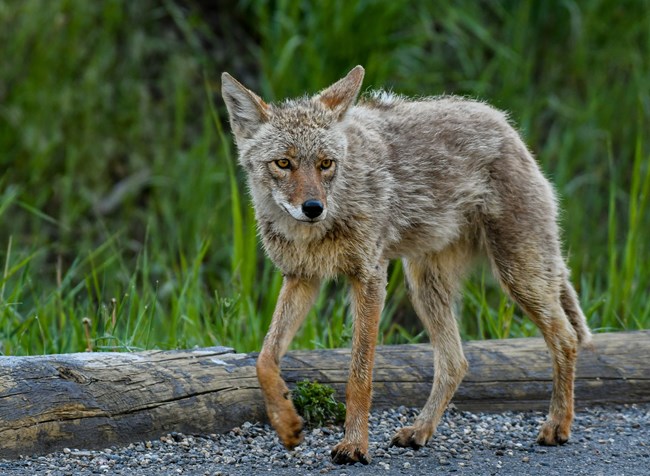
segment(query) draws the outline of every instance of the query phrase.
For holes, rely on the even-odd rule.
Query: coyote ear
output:
[[[269,120],[271,115],[270,107],[256,94],[249,90],[227,73],[225,71],[222,75],[222,95],[226,105],[229,115],[231,127],[236,139],[245,138],[251,138],[261,124]]]
[[[339,119],[342,118],[345,113],[354,103],[361,87],[365,71],[363,67],[359,65],[354,68],[343,78],[319,93],[315,98],[329,109],[336,113]]]

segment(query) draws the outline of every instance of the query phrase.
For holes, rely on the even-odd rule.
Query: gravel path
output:
[[[97,451],[69,450],[41,457],[26,457],[13,461],[0,459],[0,475],[92,475],[99,474],[122,475],[263,475],[312,475],[329,474],[334,476],[420,474],[522,475],[650,475],[650,404],[619,407],[598,407],[578,412],[571,441],[562,447],[540,447],[534,443],[538,428],[545,415],[540,412],[489,414],[477,414],[448,410],[429,446],[417,451],[387,447],[394,430],[413,419],[417,411],[401,407],[395,410],[373,413],[371,417],[371,452],[373,459],[370,465],[336,466],[330,462],[329,450],[343,435],[340,427],[311,430],[307,435],[305,443],[291,452],[284,450],[268,426],[247,423],[225,435],[191,436],[172,434],[155,441]]]

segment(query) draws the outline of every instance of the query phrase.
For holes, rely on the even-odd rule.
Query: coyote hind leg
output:
[[[553,386],[548,420],[542,425],[537,441],[543,445],[554,445],[563,444],[569,439],[574,415],[574,384],[577,355],[579,341],[589,342],[590,334],[578,305],[575,293],[567,280],[567,269],[561,257],[558,242],[543,243],[533,240],[523,243],[499,242],[497,233],[490,237],[489,252],[493,261],[495,272],[503,288],[517,303],[541,331],[550,353],[553,367]]]
[[[444,259],[430,258],[417,261],[404,261],[407,280],[412,302],[416,312],[429,334],[434,351],[434,379],[432,388],[427,401],[413,425],[402,428],[394,435],[390,445],[417,449],[425,445],[433,434],[448,404],[467,371],[468,365],[463,353],[458,327],[452,309],[459,279],[455,270],[462,264],[458,261],[446,263]]]

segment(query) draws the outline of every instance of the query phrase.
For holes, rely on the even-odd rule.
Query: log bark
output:
[[[87,353],[30,357],[0,357],[0,457],[16,457],[21,454],[41,454],[69,447],[92,449],[156,438],[173,431],[195,434],[207,434],[227,431],[246,421],[265,420],[263,404],[255,373],[256,354],[237,354],[227,348],[215,347],[192,350],[127,353]],[[461,409],[488,411],[546,409],[551,394],[551,365],[544,341],[538,338],[466,342],[463,347],[471,368],[452,401]],[[595,335],[594,350],[582,350],[579,359],[575,392],[577,406],[650,402],[650,331]],[[377,347],[375,368],[373,407],[422,406],[428,396],[433,376],[431,346],[420,344]],[[290,351],[282,361],[283,376],[291,386],[302,379],[316,380],[333,386],[343,400],[350,349]]]

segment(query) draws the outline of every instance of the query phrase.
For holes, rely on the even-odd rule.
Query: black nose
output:
[[[302,205],[302,211],[308,218],[313,219],[321,215],[323,211],[323,206],[321,202],[317,200],[306,200]]]

